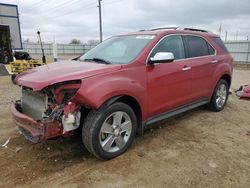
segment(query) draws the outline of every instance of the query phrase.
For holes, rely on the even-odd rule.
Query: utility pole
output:
[[[100,44],[102,41],[102,21],[101,8],[101,1],[103,0],[98,0],[99,16],[99,22],[100,36]]]
[[[226,30],[225,35],[225,41],[227,41],[228,32]]]
[[[219,36],[221,36],[222,28],[222,24],[220,24],[219,29]]]

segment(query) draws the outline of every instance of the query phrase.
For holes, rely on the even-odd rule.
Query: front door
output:
[[[148,95],[148,106],[149,116],[151,117],[157,114],[172,110],[179,107],[184,105],[190,102],[191,90],[191,82],[190,65],[188,60],[185,60],[185,52],[182,37],[177,35],[172,35],[164,38],[155,46],[150,55],[149,58],[154,56],[158,52],[173,52],[175,59],[173,62],[165,63],[160,63],[152,65],[147,65],[146,69],[147,73]]]

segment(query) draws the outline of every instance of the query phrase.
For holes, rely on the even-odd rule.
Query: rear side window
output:
[[[215,54],[215,51],[203,38],[195,36],[185,36],[186,46],[187,44],[187,49],[188,53],[187,54],[189,58],[196,57],[211,55]]]
[[[214,37],[212,38],[214,42],[218,45],[227,53],[229,53],[226,47],[222,41],[220,37]]]

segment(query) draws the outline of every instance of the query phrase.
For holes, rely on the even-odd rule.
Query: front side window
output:
[[[185,36],[185,40],[188,48],[188,56],[189,58],[196,57],[211,55],[212,55],[216,52],[214,50],[203,38],[195,36]]]
[[[153,50],[150,56],[150,57],[154,57],[154,55],[158,52],[172,52],[174,55],[175,60],[182,59],[186,58],[185,57],[184,45],[183,44],[182,37],[177,35],[175,37],[175,35],[173,36],[169,36],[165,38],[161,41],[157,45]]]
[[[105,41],[89,51],[78,59],[81,61],[89,61],[93,60],[100,59],[104,60],[112,64],[126,64],[130,62],[136,58],[155,36],[156,35],[128,35],[124,36],[118,36],[105,40]]]

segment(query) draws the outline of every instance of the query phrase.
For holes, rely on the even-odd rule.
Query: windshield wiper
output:
[[[98,63],[108,64],[112,64],[112,63],[104,59],[100,58],[94,58],[90,59],[83,59],[86,61],[96,61]]]

